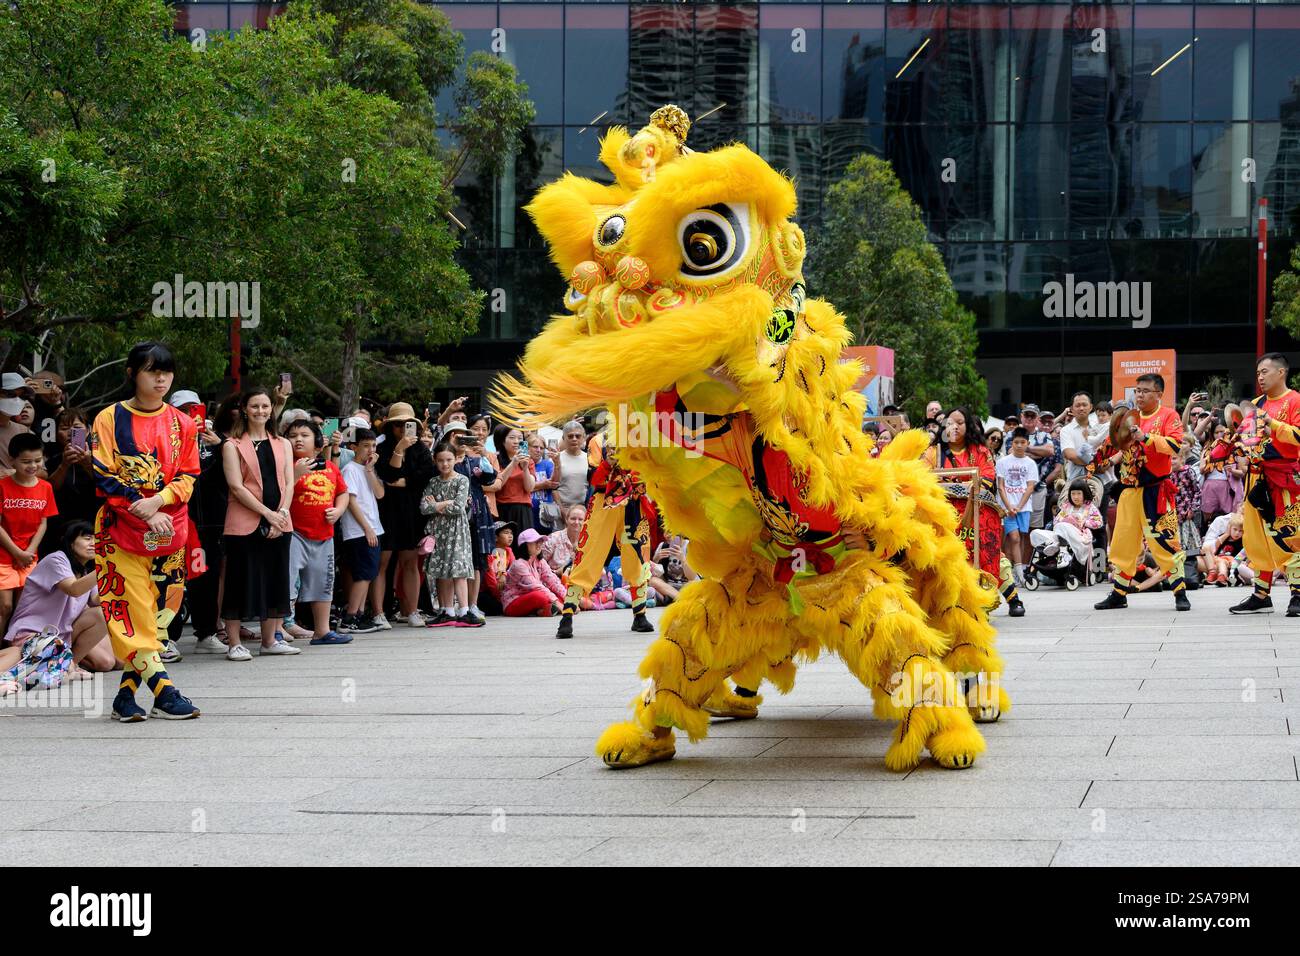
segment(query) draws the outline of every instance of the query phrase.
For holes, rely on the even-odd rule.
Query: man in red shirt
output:
[[[8,449],[15,471],[11,476],[0,478],[0,634],[3,634],[17,597],[29,573],[35,568],[37,551],[47,526],[47,519],[58,514],[52,486],[37,476],[44,462],[43,447],[39,437],[29,432],[23,432],[12,437]]]
[[[1133,442],[1124,450],[1120,466],[1120,483],[1123,487],[1118,500],[1116,523],[1110,546],[1110,559],[1115,570],[1112,593],[1094,606],[1097,611],[1127,607],[1127,596],[1136,590],[1134,579],[1145,540],[1157,565],[1165,574],[1174,593],[1176,611],[1190,610],[1184,577],[1185,556],[1180,540],[1175,488],[1171,480],[1172,462],[1182,446],[1183,428],[1181,417],[1172,409],[1161,405],[1165,379],[1160,374],[1150,373],[1137,378],[1135,392],[1138,420]]]
[[[1272,612],[1270,589],[1275,572],[1284,570],[1290,591],[1287,617],[1300,617],[1300,474],[1296,474],[1300,451],[1300,395],[1288,387],[1289,362],[1280,352],[1265,354],[1257,363],[1257,382],[1261,395],[1253,401],[1256,411],[1254,424],[1243,422],[1241,440],[1250,463],[1243,514],[1245,549],[1256,575],[1251,596],[1229,609],[1234,614]]]

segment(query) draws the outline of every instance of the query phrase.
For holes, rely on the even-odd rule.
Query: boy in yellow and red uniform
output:
[[[162,343],[150,342],[134,346],[127,359],[127,375],[134,388],[134,398],[108,406],[95,417],[92,436],[92,455],[99,493],[105,500],[95,523],[98,591],[115,656],[126,665],[111,717],[129,723],[146,719],[145,711],[135,703],[135,694],[142,680],[155,696],[151,715],[168,719],[198,718],[200,711],[176,689],[162,665],[160,635],[178,611],[183,597],[189,519],[187,507],[199,469],[196,422],[164,401],[174,379],[174,357]]]
[[[1137,378],[1135,397],[1139,417],[1136,438],[1124,451],[1120,467],[1120,482],[1123,487],[1118,500],[1116,522],[1110,546],[1110,559],[1114,569],[1113,589],[1106,599],[1096,604],[1095,609],[1102,610],[1127,607],[1127,594],[1136,590],[1134,579],[1145,540],[1156,563],[1166,575],[1175,596],[1176,611],[1190,610],[1184,577],[1185,556],[1180,540],[1175,488],[1171,479],[1173,458],[1182,447],[1183,427],[1181,418],[1173,409],[1160,405],[1165,383],[1162,376],[1152,373]]]
[[[557,635],[559,639],[571,639],[573,617],[584,598],[588,596],[604,571],[604,564],[616,537],[620,548],[622,573],[630,592],[634,617],[631,629],[636,632],[653,632],[653,626],[646,617],[650,570],[646,555],[656,517],[643,483],[635,472],[619,467],[612,449],[605,444],[603,433],[592,440],[600,439],[600,460],[590,481],[595,491],[578,540]]]
[[[1289,363],[1281,353],[1268,353],[1257,362],[1257,383],[1262,394],[1254,400],[1257,421],[1243,423],[1241,441],[1250,461],[1243,513],[1245,550],[1256,575],[1251,596],[1229,609],[1234,614],[1272,612],[1271,587],[1275,572],[1284,571],[1291,594],[1286,616],[1300,617],[1300,472],[1300,395],[1287,386]]]

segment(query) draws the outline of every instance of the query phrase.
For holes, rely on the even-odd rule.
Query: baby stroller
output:
[[[1094,548],[1086,565],[1077,558],[1067,538],[1053,530],[1036,529],[1030,532],[1030,540],[1033,547],[1030,562],[1025,572],[1024,588],[1030,591],[1037,590],[1044,578],[1070,591],[1077,590],[1081,584],[1090,586],[1105,574],[1105,552],[1096,546],[1096,535],[1094,535]],[[1097,553],[1101,551],[1101,572],[1097,570]]]

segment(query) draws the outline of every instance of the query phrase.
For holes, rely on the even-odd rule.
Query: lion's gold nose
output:
[[[597,262],[590,260],[585,260],[575,265],[570,275],[569,280],[570,285],[581,294],[586,295],[599,285],[603,284],[607,279],[604,269]]]
[[[629,255],[621,257],[616,266],[615,275],[620,285],[629,290],[635,290],[644,287],[649,280],[651,274],[649,265],[641,258]]]

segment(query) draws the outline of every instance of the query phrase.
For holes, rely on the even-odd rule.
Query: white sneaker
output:
[[[378,630],[391,630],[392,626],[383,614],[373,615],[372,621]]]
[[[408,626],[414,628],[425,628],[426,620],[419,611],[414,611],[405,619],[404,623]]]
[[[294,655],[302,653],[301,648],[296,647],[284,641],[278,640],[270,646],[263,646],[259,647],[259,656],[267,656]]]
[[[175,663],[184,659],[176,643],[170,640],[164,640],[162,649],[159,656],[162,663]]]
[[[215,636],[210,636],[197,640],[195,647],[195,652],[208,654],[215,653],[223,654],[227,652],[227,647],[220,639]]]
[[[244,645],[240,644],[226,648],[226,657],[228,661],[241,662],[251,661],[252,655]]]

